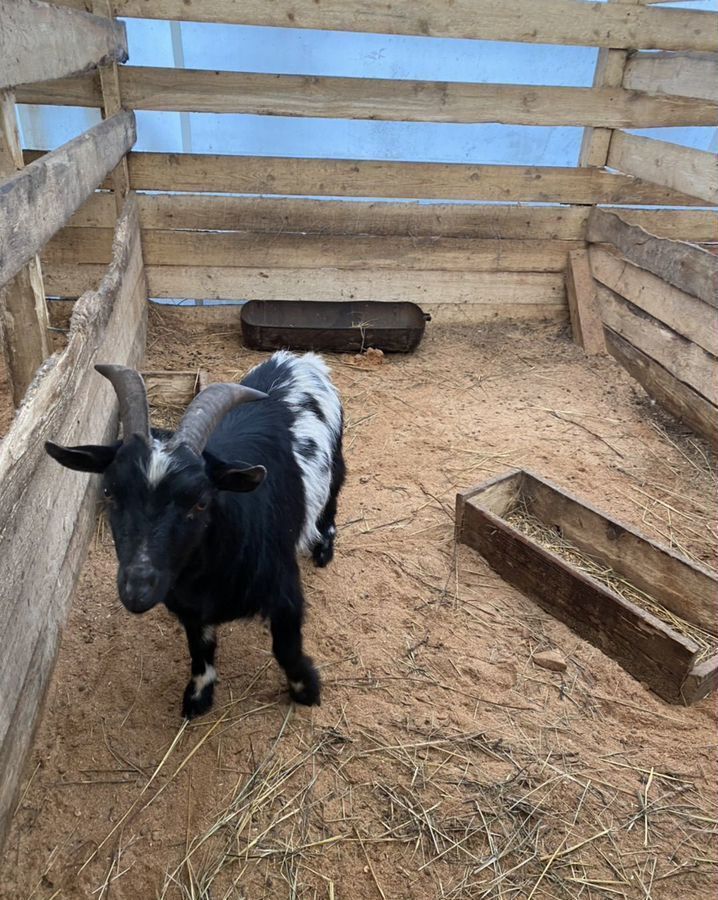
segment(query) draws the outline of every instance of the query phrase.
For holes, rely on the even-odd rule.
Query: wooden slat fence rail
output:
[[[623,83],[624,87],[631,90],[699,98],[718,102],[718,53],[678,52],[663,52],[659,53],[639,52],[630,57],[627,63]]]

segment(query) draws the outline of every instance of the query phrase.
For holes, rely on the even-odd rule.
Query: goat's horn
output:
[[[168,449],[174,450],[182,443],[199,456],[203,451],[211,434],[225,415],[234,407],[244,403],[267,398],[266,394],[240,384],[218,383],[208,386],[195,397],[186,410],[177,430],[168,443]]]
[[[139,434],[148,441],[150,436],[150,423],[149,408],[145,383],[141,375],[133,369],[119,365],[108,365],[103,364],[95,366],[95,370],[110,381],[115,391],[119,402],[120,412],[120,421],[122,426],[123,440],[127,441],[133,434]]]

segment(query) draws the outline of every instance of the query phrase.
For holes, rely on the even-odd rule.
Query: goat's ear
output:
[[[94,473],[103,473],[114,460],[119,444],[113,446],[91,445],[71,447],[64,447],[48,441],[44,443],[46,452],[64,467],[78,471]]]
[[[217,489],[235,492],[250,492],[256,489],[263,481],[267,473],[265,467],[260,465],[254,466],[248,466],[244,463],[239,462],[233,463],[225,463],[205,451],[204,455],[209,477]]]

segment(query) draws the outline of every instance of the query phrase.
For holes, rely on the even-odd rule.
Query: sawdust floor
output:
[[[290,708],[263,624],[233,624],[220,632],[218,704],[210,716],[182,727],[178,708],[189,665],[180,628],[163,609],[135,619],[121,608],[114,593],[115,562],[108,532],[99,528],[72,610],[0,873],[1,897],[10,898],[351,898],[715,898],[717,885],[715,705],[709,698],[689,710],[666,705],[599,652],[494,575],[478,555],[463,547],[454,559],[452,510],[456,491],[515,465],[529,466],[617,516],[709,563],[715,563],[711,480],[700,444],[665,424],[629,378],[609,359],[586,359],[557,327],[501,326],[431,330],[417,354],[375,366],[334,357],[333,369],[347,406],[348,483],[340,503],[338,556],[329,570],[304,569],[309,608],[305,642],[323,672],[322,708]],[[234,312],[153,311],[148,354],[148,368],[207,368],[214,379],[236,378],[260,357],[241,348]],[[569,660],[563,675],[536,667],[532,654],[555,647]]]

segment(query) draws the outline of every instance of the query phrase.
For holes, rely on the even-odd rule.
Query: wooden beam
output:
[[[693,342],[675,332],[603,285],[597,285],[602,319],[604,324],[668,370],[678,379],[691,387],[714,405],[718,404],[718,359]]]
[[[316,200],[304,198],[240,197],[192,194],[140,194],[138,200],[143,231],[173,229],[260,232],[264,233],[365,234],[428,237],[460,237],[480,239],[584,240],[589,211],[586,207],[538,206],[511,204],[470,204],[381,201]],[[718,235],[718,213],[704,210],[644,209],[621,208],[623,221],[638,223],[655,234],[694,241],[710,241]],[[90,197],[67,224],[73,227],[111,227],[115,219],[114,201],[110,193],[99,191]]]
[[[0,288],[0,330],[2,334],[2,346],[10,379],[14,405],[19,406],[37,369],[50,354],[49,324],[39,257],[34,256],[4,288]],[[12,93],[0,90],[0,179],[13,175],[24,166],[17,125],[15,106]]]
[[[649,395],[674,416],[708,441],[713,447],[718,448],[718,407],[712,404],[688,385],[681,381],[666,368],[613,331],[606,328],[606,342],[608,351],[642,386]]]
[[[588,355],[600,355],[606,352],[601,319],[597,301],[595,284],[586,249],[576,249],[569,252],[566,273],[566,290],[570,317],[574,341],[581,346]]]
[[[270,236],[254,232],[200,232],[169,230],[147,230],[143,236],[143,252],[146,266],[206,266],[252,268],[308,268],[418,270],[536,272],[564,272],[568,252],[584,244],[578,241],[447,238],[439,237],[277,233]],[[62,230],[46,247],[42,257],[49,263],[105,264],[109,258],[112,239],[112,229],[68,228]]]
[[[607,166],[621,172],[699,199],[709,204],[718,205],[718,155],[681,146],[676,144],[615,131],[612,139]]]
[[[79,301],[71,323],[68,345],[35,379],[25,402],[0,447],[0,557],[4,566],[0,587],[0,629],[6,650],[0,657],[0,840],[5,832],[15,807],[25,762],[52,670],[60,633],[95,525],[97,480],[80,473],[62,472],[44,450],[45,439],[70,444],[109,442],[117,435],[116,402],[111,386],[93,370],[93,364],[103,360],[137,367],[143,355],[147,304],[136,206],[130,202],[118,225],[113,262],[102,283]]]
[[[699,298],[714,307],[718,307],[718,257],[694,244],[669,240],[655,236],[638,225],[629,224],[616,214],[604,209],[594,208],[588,219],[586,240],[596,243],[610,243],[630,262],[652,273],[680,290]]]
[[[418,163],[214,155],[145,153],[130,153],[129,164],[132,189],[151,191],[233,193],[284,196],[385,198],[624,205],[703,206],[703,201],[639,179],[593,169],[428,163]],[[42,158],[40,151],[25,151],[26,161]]]
[[[623,85],[632,90],[700,98],[713,102],[718,101],[718,53],[678,52],[646,53],[638,52],[627,60]]]
[[[543,0],[539,3],[527,3],[523,0],[453,0],[449,16],[445,0],[425,0],[420,7],[412,4],[389,4],[373,0],[357,5],[335,0],[318,3],[313,0],[281,0],[269,3],[264,0],[205,0],[189,3],[184,0],[115,0],[115,12],[117,16],[221,23],[409,35],[637,49],[718,50],[718,30],[715,13],[687,10],[638,8],[626,10],[612,4],[588,3],[577,0]],[[67,5],[81,8],[84,0],[62,0]]]
[[[83,12],[63,8],[36,0],[0,0],[0,88],[63,77],[82,72],[113,62],[123,62],[128,58],[125,28],[123,24],[103,19]]]
[[[0,185],[0,286],[15,275],[69,219],[133,145],[136,135],[133,112],[122,112],[96,126],[30,165]]]
[[[699,99],[658,96],[624,90],[619,85],[592,88],[456,83],[340,77],[311,77],[167,68],[123,67],[119,72],[119,91],[127,109],[226,113],[448,123],[491,123],[557,126],[576,126],[593,124],[607,128],[630,128],[711,125],[718,121],[718,104]],[[96,75],[31,85],[19,93],[21,103],[102,107],[103,97]]]
[[[672,286],[650,272],[632,265],[605,249],[593,245],[590,251],[590,260],[594,277],[603,284],[673,330],[699,345],[713,355],[718,356],[718,313],[714,307]]]

